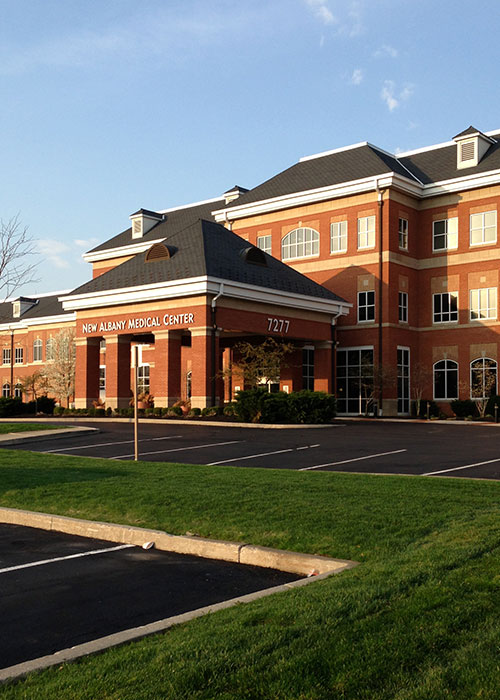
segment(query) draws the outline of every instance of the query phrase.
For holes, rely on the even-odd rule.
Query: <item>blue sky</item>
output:
[[[439,0],[201,0],[0,0],[1,171],[0,188],[0,217],[5,221],[18,214],[36,240],[41,258],[38,283],[22,290],[26,294],[74,287],[90,278],[90,266],[81,260],[82,253],[129,226],[128,215],[139,208],[162,209],[218,196],[235,184],[252,187],[307,155],[366,140],[390,151],[406,150],[446,141],[471,124],[484,131],[500,128],[498,78],[500,4],[492,0],[471,2]]]

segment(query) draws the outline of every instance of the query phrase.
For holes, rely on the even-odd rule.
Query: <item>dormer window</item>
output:
[[[491,144],[496,142],[494,140],[471,126],[453,138],[457,144],[457,168],[460,169],[477,166],[489,148]]]
[[[13,318],[19,318],[27,311],[31,308],[38,303],[38,300],[25,297],[20,297],[12,302],[13,308]]]
[[[161,222],[164,218],[163,214],[143,209],[141,209],[129,216],[132,223],[132,238],[135,239],[141,238],[154,227],[157,223]]]

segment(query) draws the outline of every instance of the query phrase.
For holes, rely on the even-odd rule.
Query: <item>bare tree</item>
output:
[[[72,328],[62,329],[53,339],[52,348],[52,359],[48,361],[44,371],[49,391],[59,399],[59,401],[65,400],[68,407],[75,390],[76,354],[75,332]]]
[[[19,382],[23,393],[31,395],[32,399],[36,403],[39,396],[46,393],[47,389],[47,377],[42,372],[35,370],[32,374],[24,376]]]
[[[22,225],[19,219],[19,214],[6,221],[0,218],[0,292],[2,297],[6,298],[10,296],[21,286],[32,282],[36,282],[35,273],[38,264],[34,239],[30,237],[27,227]]]
[[[489,400],[495,394],[497,383],[496,363],[491,360],[486,360],[486,366],[482,369],[472,373],[471,388],[471,395],[476,404],[480,417],[484,419]]]
[[[420,414],[421,404],[424,394],[429,389],[429,385],[432,389],[432,382],[433,374],[432,369],[417,361],[413,366],[411,374],[411,393],[415,403],[416,415],[418,418]]]

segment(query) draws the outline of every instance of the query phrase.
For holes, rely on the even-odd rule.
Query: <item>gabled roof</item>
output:
[[[129,260],[75,289],[66,297],[116,290],[121,290],[201,277],[215,278],[284,292],[289,294],[306,296],[348,304],[335,294],[270,255],[265,254],[266,266],[246,261],[244,252],[249,246],[248,242],[219,224],[202,218],[184,228],[167,232],[164,241],[171,253],[171,258],[146,262],[147,252],[137,254]]]
[[[11,323],[22,323],[27,321],[60,315],[67,315],[63,308],[59,298],[64,292],[61,292],[49,295],[37,297],[37,303],[23,313],[21,317],[13,317],[13,304],[11,300],[0,303],[0,324]]]
[[[223,209],[228,209],[272,198],[358,180],[394,172],[411,180],[417,181],[399,162],[396,157],[381,150],[367,143],[358,145],[302,160],[244,194]]]
[[[90,254],[122,247],[136,243],[140,243],[165,238],[171,232],[179,229],[200,218],[209,219],[213,219],[211,212],[215,209],[220,208],[225,204],[224,197],[220,199],[199,203],[165,212],[154,212],[155,216],[164,216],[164,219],[154,226],[140,239],[132,239],[132,230],[130,227],[89,251]],[[148,210],[139,210],[139,212],[145,212]]]

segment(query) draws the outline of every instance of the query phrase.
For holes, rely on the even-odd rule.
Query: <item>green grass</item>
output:
[[[363,565],[324,581],[205,617],[144,640],[38,674],[0,689],[2,699],[129,700],[263,698],[383,700],[499,699],[500,691],[500,484],[496,482],[287,471],[107,461],[4,451],[0,452],[0,505],[157,528],[180,534],[190,531],[206,537],[221,538],[357,560]]]
[[[67,425],[61,425],[37,423],[4,423],[0,422],[0,434],[4,434],[20,432],[37,431],[60,429],[66,429],[72,427]]]

